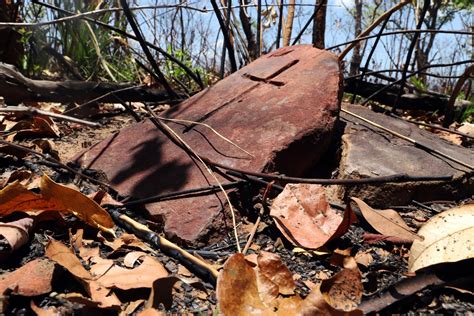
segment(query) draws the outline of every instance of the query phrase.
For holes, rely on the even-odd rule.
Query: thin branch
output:
[[[419,69],[418,70],[413,72],[409,75],[407,75],[406,79],[416,75],[421,72],[427,69],[432,68],[450,66],[459,65],[473,62],[473,60],[465,60],[463,61],[456,62],[445,64],[443,64],[429,65]],[[401,79],[390,83],[390,84],[386,85],[382,88],[378,90],[368,97],[363,100],[360,104],[365,104],[377,95],[393,86],[394,86],[401,82]]]
[[[398,93],[392,108],[392,112],[395,112],[405,87],[405,83],[407,78],[407,71],[410,64],[411,57],[418,40],[420,33],[415,33],[413,38],[410,43],[403,68],[401,81]],[[430,5],[430,1],[424,1],[424,3],[419,19],[416,29],[421,29],[426,14]]]
[[[179,122],[194,125],[200,125],[205,127],[209,129],[219,137],[233,146],[245,153],[251,157],[256,157],[246,150],[242,148],[228,138],[224,136],[217,131],[211,126],[208,124],[200,122],[188,120],[178,119],[173,119],[162,117],[160,115],[159,119],[161,120],[173,122]]]
[[[104,182],[97,180],[78,171],[74,169],[54,158],[48,155],[39,152],[21,145],[17,144],[1,139],[0,140],[0,144],[6,145],[21,151],[29,153],[38,156],[43,159],[47,161],[51,162],[62,168],[67,170],[76,175],[89,180],[94,183],[99,184],[107,188],[112,189],[110,185]]]
[[[389,72],[387,73],[400,73],[403,71],[400,69],[386,69],[373,71],[367,68],[367,72],[360,74],[344,77],[345,80],[360,78],[364,76],[376,75]],[[417,72],[417,74],[421,74],[427,76],[438,78],[456,79],[461,77],[460,75],[456,76],[441,75],[439,74],[424,72]],[[390,77],[385,77],[386,78],[387,78],[387,79],[381,78],[381,79],[388,80],[388,79],[389,78],[394,79],[389,81],[393,81],[398,80]],[[413,73],[416,71],[412,71],[408,70],[407,73]],[[430,66],[433,65],[437,66],[435,64],[430,64]],[[366,68],[362,68],[363,71]]]
[[[115,209],[108,209],[109,213],[116,223],[130,231],[138,237],[142,238],[149,243],[160,250],[167,255],[177,260],[187,268],[198,276],[210,282],[215,286],[218,275],[218,271],[214,267],[203,260],[193,255],[165,238],[160,236],[151,230],[146,226],[138,222],[126,215],[121,213]]]
[[[362,32],[360,33],[356,39],[357,41],[351,42],[338,56],[339,60],[342,60],[355,46],[359,41],[358,40],[360,40],[367,35],[377,26],[382,22],[387,19],[387,17],[391,16],[392,13],[397,11],[406,5],[412,2],[410,1],[412,0],[403,0],[385,12],[367,28]],[[377,36],[382,36],[378,34]]]
[[[414,29],[408,29],[406,30],[401,30],[393,31],[381,34],[379,36],[387,36],[400,34],[419,33],[437,33],[450,34],[467,35],[471,36],[474,35],[474,32],[462,30],[447,30],[425,29],[420,30]],[[377,37],[379,34],[371,35],[359,37],[356,39],[351,40],[326,48],[326,50],[331,50],[343,46],[350,44],[356,43],[361,41]]]
[[[434,129],[445,131],[449,133],[450,133],[462,136],[467,138],[474,139],[474,136],[464,133],[454,130],[449,129],[438,125],[430,124],[413,120],[408,119],[394,114],[393,113],[389,113],[389,115],[405,121],[416,125],[419,125],[427,127]]]
[[[122,6],[126,17],[133,31],[145,54],[155,73],[159,78],[160,82],[171,97],[177,98],[178,96],[173,90],[164,76],[151,53],[148,48],[145,42],[141,31],[136,23],[135,19],[132,13],[129,8],[128,4],[126,0],[119,0]]]
[[[443,126],[445,127],[449,126],[452,122],[454,114],[454,107],[456,99],[460,91],[466,80],[468,80],[471,75],[474,74],[474,65],[469,65],[462,75],[457,81],[449,100],[446,108],[445,117],[443,122]]]
[[[55,113],[34,108],[30,107],[8,106],[0,109],[0,113],[25,113],[31,115],[42,115],[54,118],[60,120],[64,121],[68,121],[84,125],[94,127],[100,127],[101,124],[88,121],[73,117]]]
[[[233,46],[231,42],[229,33],[227,31],[226,26],[223,20],[222,16],[215,0],[211,0],[211,4],[214,10],[222,32],[229,56],[231,67],[231,71],[232,73],[236,71],[237,71],[237,67],[234,50]]]
[[[257,58],[260,57],[261,53],[262,41],[262,32],[261,13],[261,9],[262,11],[261,4],[261,0],[257,0],[257,44]]]
[[[426,181],[450,181],[453,176],[410,176],[406,174],[397,174],[386,176],[356,179],[323,179],[309,178],[293,177],[256,172],[238,169],[216,163],[214,163],[215,166],[223,169],[228,170],[226,173],[240,178],[247,175],[269,180],[277,180],[288,183],[304,183],[328,185],[357,185],[374,184],[394,182],[403,182]]]
[[[391,14],[389,14],[384,21],[378,33],[374,43],[368,56],[365,65],[363,69],[362,67],[362,71],[360,79],[363,80],[364,76],[366,73],[371,59],[373,55],[381,37],[381,35],[385,29],[386,26],[391,16]],[[351,100],[351,103],[354,104],[356,98],[358,87],[358,82],[355,87],[355,91]]]
[[[293,45],[295,45],[300,39],[308,27],[314,19],[318,12],[321,8],[323,4],[323,2],[321,2],[316,8],[311,16],[300,31],[294,40],[292,44]]]
[[[151,203],[168,200],[178,199],[182,198],[187,197],[192,194],[207,195],[215,193],[220,191],[222,189],[217,185],[211,185],[206,187],[190,189],[174,192],[152,196],[146,198],[133,200],[129,201],[128,199],[126,202],[122,201],[123,205],[127,207],[146,204]],[[226,183],[222,184],[222,188],[227,189],[232,189],[240,186],[246,182],[242,181],[234,181],[236,182]]]

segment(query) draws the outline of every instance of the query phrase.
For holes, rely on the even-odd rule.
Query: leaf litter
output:
[[[434,265],[438,268],[449,262],[456,264],[473,256],[467,249],[455,248],[451,235],[456,237],[456,244],[467,244],[466,236],[470,229],[468,215],[472,214],[472,208],[459,214],[441,218],[441,223],[448,219],[463,221],[466,233],[462,229],[450,231],[440,224],[422,223],[419,231],[406,220],[408,213],[391,210],[375,210],[361,200],[353,197],[361,210],[360,214],[353,211],[348,202],[344,212],[329,205],[325,187],[312,185],[287,185],[284,191],[272,203],[269,216],[264,220],[246,257],[239,254],[220,255],[211,262],[221,268],[216,291],[208,284],[194,277],[193,273],[140,238],[115,226],[106,209],[108,205],[121,206],[112,197],[91,183],[83,182],[79,189],[66,186],[73,180],[42,166],[43,172],[17,169],[11,169],[1,177],[0,210],[2,221],[8,225],[27,218],[33,221],[32,231],[26,236],[27,228],[14,232],[27,242],[7,255],[7,265],[0,276],[4,310],[13,311],[7,304],[23,299],[25,308],[38,313],[70,313],[79,309],[127,314],[160,314],[166,311],[170,312],[201,311],[209,314],[216,311],[224,315],[235,315],[259,312],[263,314],[348,315],[360,315],[376,295],[406,279],[420,278],[422,272]],[[64,138],[53,142],[36,142],[36,149],[64,156]],[[25,157],[22,153],[1,145],[0,151],[16,157]],[[385,301],[397,307],[391,311],[403,311],[403,304],[393,299]],[[462,283],[449,283],[446,288],[464,290]],[[17,139],[42,134],[10,134]],[[441,247],[445,255],[435,254],[433,248]],[[63,137],[64,125],[59,125],[63,131],[50,136]],[[226,241],[225,247],[232,248],[232,241]],[[406,241],[413,242],[412,249],[407,248]],[[426,307],[420,305],[417,311],[427,311]],[[447,310],[441,304],[437,311]],[[36,173],[52,175],[38,177]],[[458,256],[444,256],[450,252]],[[414,288],[411,295],[419,291]],[[364,220],[370,227],[364,226]]]

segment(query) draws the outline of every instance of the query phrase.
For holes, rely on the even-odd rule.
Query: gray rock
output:
[[[474,192],[474,183],[471,171],[467,168],[418,148],[405,140],[401,139],[370,125],[354,117],[344,113],[340,116],[346,124],[342,141],[342,155],[339,168],[339,178],[361,178],[392,175],[403,173],[413,176],[454,176],[453,181],[443,182],[427,182],[389,183],[381,185],[366,185],[341,188],[339,192],[349,196],[359,197],[373,206],[384,207],[391,205],[403,205],[409,203],[414,199],[418,201],[441,200],[450,200],[470,197]],[[375,113],[366,107],[355,105],[343,104],[343,108],[390,129],[440,151],[450,156],[474,166],[474,151],[451,143],[427,131],[420,129],[416,125],[379,113]]]

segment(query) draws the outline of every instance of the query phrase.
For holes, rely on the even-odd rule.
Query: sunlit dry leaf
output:
[[[97,227],[102,230],[113,234],[112,227],[114,227],[114,223],[107,211],[106,211],[95,202],[78,191],[56,183],[44,174],[41,183],[41,193],[44,198],[60,205],[59,210],[66,210],[71,212],[79,218],[90,225]]]
[[[349,257],[344,260],[344,269],[329,279],[322,281],[320,288],[324,298],[329,305],[335,309],[341,311],[349,312],[357,309],[358,305],[360,304],[363,292],[363,286],[361,280],[361,274],[357,266],[355,259],[351,257]]]
[[[46,259],[36,259],[27,263],[23,266],[14,271],[5,273],[0,276],[0,293],[4,293],[7,289],[11,289],[12,292],[23,296],[35,296],[45,294],[51,292],[52,288],[51,284],[55,268],[54,262]]]
[[[96,203],[78,191],[56,183],[47,176],[45,174],[41,179],[40,188],[42,194],[35,194],[17,182],[8,185],[0,191],[0,215],[5,216],[16,211],[28,212],[31,214],[37,211],[45,211],[50,210],[70,212],[88,224],[107,232],[113,234],[113,230],[111,229],[114,225],[113,221],[109,214],[101,207]]]
[[[320,289],[320,285],[317,285],[313,290],[306,298],[299,307],[297,315],[304,315],[333,316],[362,316],[363,312],[357,309],[348,312],[340,310],[334,309],[331,305],[327,303]]]
[[[59,210],[60,208],[60,204],[53,201],[49,201],[44,199],[41,195],[36,194],[28,190],[18,182],[15,182],[8,185],[0,191],[0,215],[5,216],[10,214],[16,211],[30,211]]]
[[[127,253],[123,260],[123,263],[125,267],[129,268],[133,268],[136,262],[142,257],[147,255],[146,253],[137,251],[135,251]]]
[[[92,265],[90,270],[100,284],[107,288],[111,288],[113,287],[125,290],[137,288],[151,288],[154,281],[160,278],[167,277],[168,273],[161,263],[157,260],[149,255],[145,255],[141,264],[137,268],[131,269],[121,267],[114,264],[112,260],[95,258],[96,264]]]
[[[104,238],[100,241],[104,244],[109,247],[115,251],[119,250],[120,248],[137,249],[143,250],[144,251],[151,252],[154,250],[149,246],[147,245],[137,237],[135,235],[131,234],[124,233],[120,237],[116,238],[111,242]]]
[[[447,210],[433,217],[419,230],[419,234],[424,237],[423,241],[416,240],[411,247],[408,263],[409,272],[412,272],[425,267],[444,262],[455,262],[465,259],[474,258],[474,204],[469,204]]]
[[[14,125],[8,132],[16,132],[13,134],[15,140],[27,137],[59,137],[60,133],[58,128],[54,122],[48,117],[44,116],[36,116],[29,120],[23,120]]]
[[[283,263],[278,255],[272,253],[266,252],[261,252],[257,258],[258,262],[258,274],[266,277],[270,281],[277,286],[277,294],[289,295],[293,295],[296,287],[291,273],[288,269]]]
[[[128,303],[126,307],[120,314],[120,316],[126,316],[134,314],[137,309],[146,302],[144,301],[146,300],[140,299],[139,300],[133,301]]]
[[[287,268],[277,266],[284,265],[274,255],[268,254],[259,259],[264,265],[253,268],[242,254],[235,254],[228,259],[217,280],[217,295],[219,310],[223,315],[345,315],[362,315],[361,311],[354,309],[360,301],[362,292],[361,276],[354,259],[350,258],[345,265],[345,269],[329,280],[325,280],[325,295],[319,290],[319,286],[315,286],[314,291],[304,300],[297,295],[280,295],[276,283],[281,284],[291,283],[288,278]],[[261,275],[267,278],[266,284],[256,280],[260,269],[264,270],[269,276]],[[272,277],[271,273],[281,274],[278,278]],[[274,283],[269,280],[279,280]],[[276,267],[269,267],[275,263]],[[277,290],[275,295],[275,286]],[[328,303],[325,296],[328,297]]]
[[[274,219],[277,226],[284,236],[296,246],[313,249],[317,249],[325,244],[330,240],[340,236],[346,231],[350,224],[352,216],[348,216],[346,221],[343,216],[331,209],[326,199],[325,190],[323,186],[310,184],[287,184],[284,190],[274,201],[270,211],[270,214]]]
[[[46,246],[45,251],[45,255],[50,259],[62,266],[78,279],[84,281],[92,280],[91,274],[83,267],[81,262],[71,250],[67,246],[60,242],[53,239],[51,239]]]
[[[358,198],[352,197],[351,199],[356,202],[362,214],[369,224],[378,232],[384,235],[389,236],[395,236],[407,240],[418,240],[423,239],[411,231],[411,230],[401,217],[396,211],[390,209],[382,210],[376,210],[372,208],[364,202]]]
[[[257,283],[256,274],[253,268],[248,264],[243,255],[239,253],[232,256],[227,260],[218,278],[216,294],[218,302],[219,310],[222,315],[245,315],[258,314],[262,315],[271,314],[260,299]]]
[[[95,202],[101,206],[108,205],[118,206],[122,206],[123,204],[117,201],[110,196],[107,192],[100,190],[96,192],[88,195],[88,197],[95,201]]]
[[[12,172],[6,172],[1,175],[0,185],[2,188],[6,185],[13,182],[18,181],[23,185],[28,182],[32,175],[32,172],[28,170],[23,170],[19,169]]]
[[[52,239],[46,247],[45,252],[46,256],[57,263],[62,266],[81,282],[93,301],[98,303],[102,307],[120,306],[120,302],[116,296],[111,294],[110,290],[94,279],[90,272],[83,267],[80,261],[70,249],[60,242]]]
[[[137,316],[162,316],[167,314],[165,313],[153,308],[147,308],[137,314]]]

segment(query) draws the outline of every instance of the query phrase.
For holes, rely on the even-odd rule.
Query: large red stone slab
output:
[[[226,165],[254,171],[276,171],[289,175],[300,175],[318,160],[328,145],[334,124],[338,117],[341,92],[341,79],[337,58],[330,53],[306,45],[283,48],[264,56],[214,85],[164,113],[165,117],[197,121],[208,124],[234,142],[251,153],[253,158],[226,142],[204,127],[199,125],[188,128],[184,124],[167,123],[199,154]],[[89,149],[80,156],[80,162],[86,166],[104,171],[114,187],[120,194],[141,198],[163,193],[206,186],[215,183],[202,167],[192,161],[190,157],[158,131],[152,123],[148,120],[125,129]],[[170,237],[174,236],[186,242],[202,240],[217,228],[221,231],[231,227],[224,227],[225,201],[219,194],[149,204],[145,207],[151,215],[163,221],[165,233]]]

